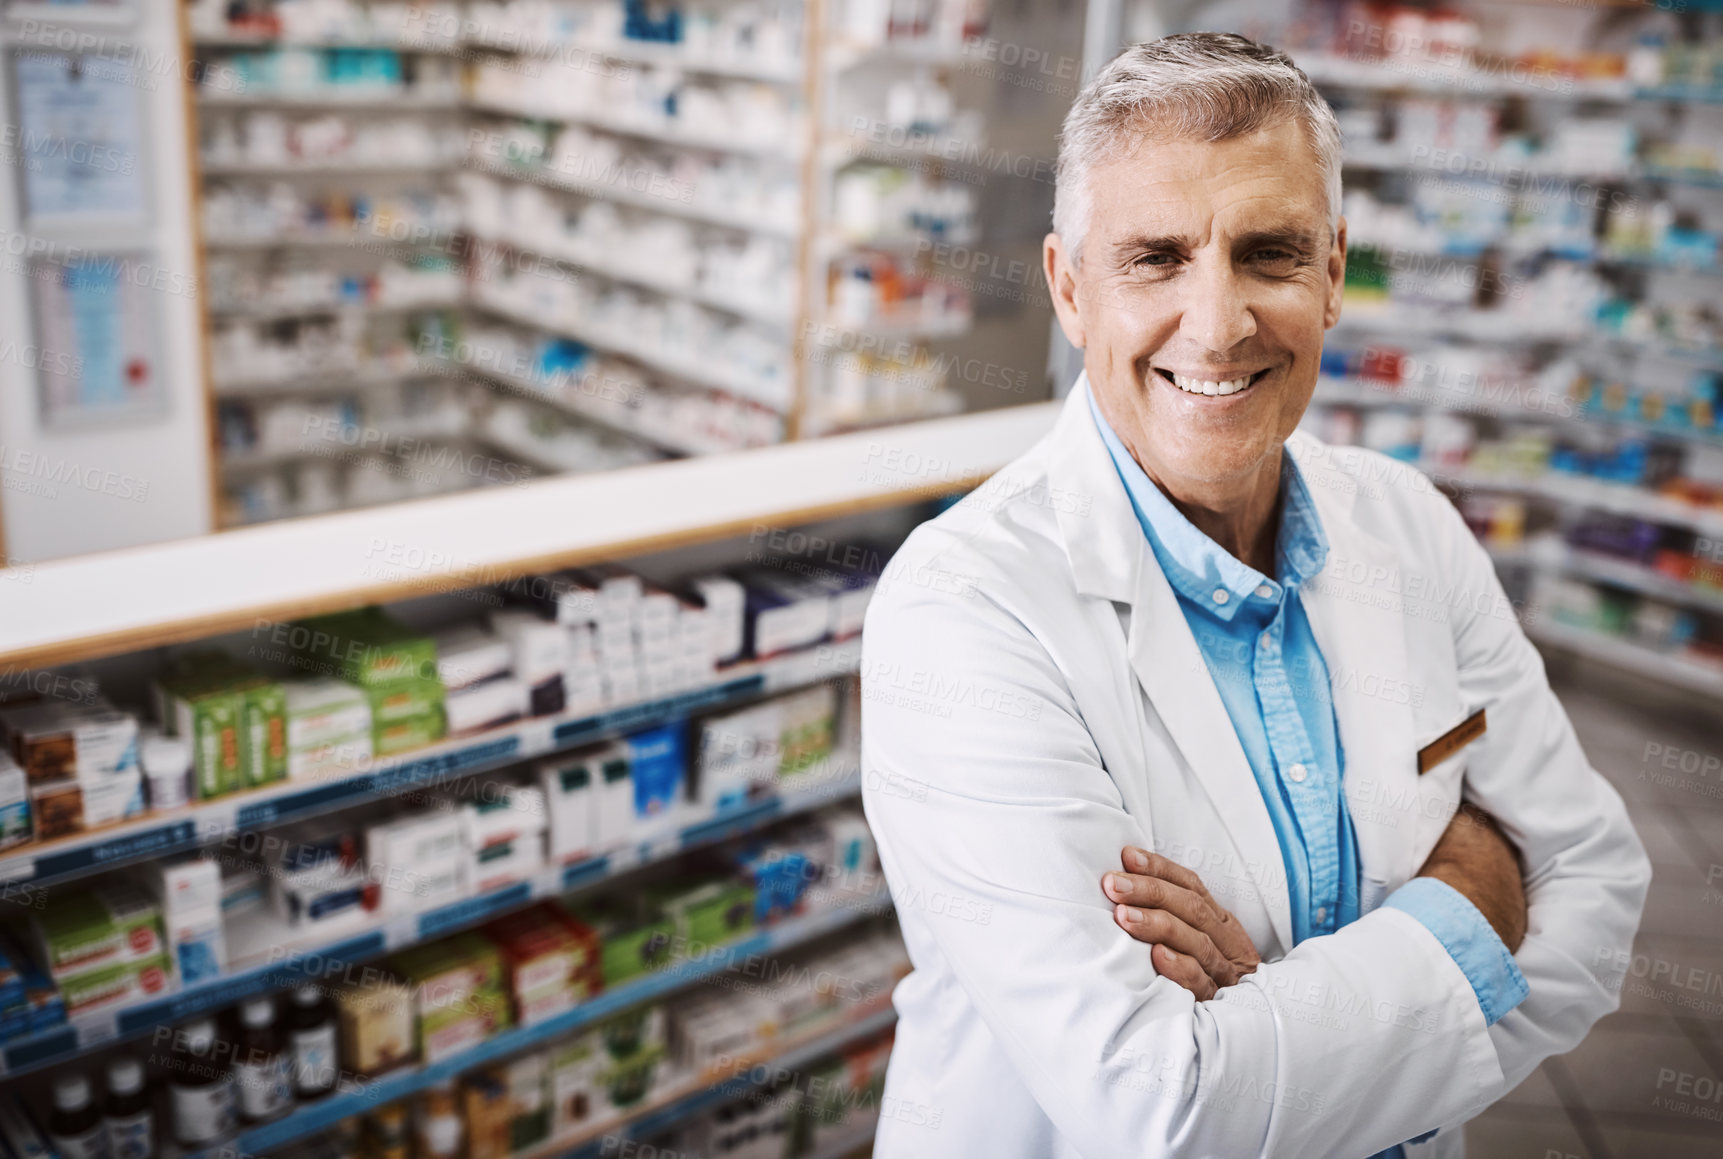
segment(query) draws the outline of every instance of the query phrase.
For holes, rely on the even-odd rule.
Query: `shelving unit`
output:
[[[921,149],[871,145],[854,126],[871,123],[923,144],[951,124],[976,137],[978,118],[952,111],[948,76],[985,5],[939,0],[930,27],[890,26],[836,0],[725,8],[715,27],[681,34],[623,26],[621,1],[524,7],[476,1],[442,10],[312,29],[231,28],[212,4],[194,9],[192,46],[209,76],[197,105],[206,127],[252,116],[269,142],[275,118],[336,116],[356,127],[385,116],[438,126],[453,112],[465,142],[461,157],[428,147],[406,161],[373,150],[330,160],[237,156],[228,144],[205,160],[200,175],[226,205],[298,188],[312,218],[344,207],[336,188],[384,187],[457,204],[456,222],[406,238],[297,221],[240,232],[211,219],[204,244],[227,268],[293,269],[296,250],[342,251],[344,264],[374,268],[385,249],[397,260],[445,262],[467,278],[467,290],[447,309],[418,316],[361,305],[342,317],[344,342],[363,332],[421,351],[505,323],[532,379],[551,378],[570,359],[587,359],[600,375],[638,375],[663,406],[626,421],[522,393],[540,425],[581,432],[592,422],[625,439],[632,454],[699,454],[951,413],[963,406],[924,345],[961,337],[971,325],[965,293],[929,277],[919,251],[972,227],[973,191],[943,178]],[[254,428],[291,421],[299,394],[342,395],[352,425],[389,434],[434,386],[410,381],[390,387],[403,402],[382,406],[363,375],[342,393],[335,377],[284,385],[270,402],[233,390],[224,371],[215,380],[225,449],[253,448]],[[222,469],[229,523],[325,509],[368,465],[302,467],[276,445],[244,467]],[[589,218],[600,237],[620,222],[727,277],[669,277],[653,258],[626,265],[565,231]],[[351,50],[395,53],[381,84],[308,79],[308,55]],[[245,315],[210,314],[209,327],[324,326],[313,311],[263,301]],[[913,200],[921,225],[834,229],[863,202],[871,173],[877,212],[904,214]],[[923,352],[913,374],[867,354],[878,341],[912,345]],[[485,427],[485,388],[514,386],[474,366],[476,428]],[[570,465],[501,441],[492,450],[544,470]],[[678,424],[726,427],[723,437],[702,440],[677,433]],[[432,78],[423,96],[399,85],[398,76]],[[658,412],[698,411],[666,427]],[[755,284],[782,291],[769,299],[744,292]],[[819,346],[836,325],[842,348]]]

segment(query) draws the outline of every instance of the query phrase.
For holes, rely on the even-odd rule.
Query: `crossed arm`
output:
[[[1197,873],[1167,858],[1134,846],[1126,846],[1121,853],[1122,872],[1109,872],[1102,877],[1102,889],[1114,906],[1114,921],[1135,939],[1150,945],[1155,972],[1188,990],[1200,1002],[1254,972],[1261,961],[1255,946],[1235,917],[1214,899]],[[1479,909],[1511,953],[1518,949],[1526,933],[1527,911],[1519,853],[1488,813],[1468,803],[1461,806],[1418,875],[1444,881]]]

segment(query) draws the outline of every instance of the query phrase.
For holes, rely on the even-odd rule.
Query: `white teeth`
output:
[[[1252,376],[1246,376],[1224,381],[1202,380],[1173,373],[1172,378],[1176,385],[1185,392],[1213,396],[1224,396],[1233,394],[1243,390],[1250,384]]]

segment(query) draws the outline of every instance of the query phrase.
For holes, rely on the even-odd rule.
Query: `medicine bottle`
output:
[[[289,1053],[275,1027],[275,1013],[272,999],[265,996],[248,1000],[239,1008],[239,1027],[235,1036],[234,1073],[237,1090],[239,1115],[248,1123],[264,1122],[280,1116],[292,1108],[293,1084]]]
[[[174,1048],[169,1064],[169,1103],[173,1119],[173,1138],[188,1150],[205,1147],[228,1136],[235,1129],[235,1104],[232,1075],[216,1048],[216,1033],[213,1019],[204,1017],[187,1024],[174,1035]]]
[[[417,1139],[417,1159],[458,1159],[461,1151],[463,1124],[457,1109],[453,1081],[449,1080],[432,1087],[425,1092],[422,1104]]]
[[[110,1159],[151,1159],[155,1151],[153,1110],[144,1082],[142,1066],[137,1059],[129,1056],[119,1056],[110,1061],[107,1072],[107,1096],[102,1112]]]
[[[58,1077],[53,1086],[53,1109],[48,1120],[47,1127],[51,1142],[60,1159],[107,1159],[107,1145],[100,1112],[92,1102],[88,1079],[82,1073],[70,1073]]]
[[[334,1013],[316,985],[307,984],[294,991],[286,1019],[289,1043],[293,1057],[293,1082],[295,1095],[302,1101],[320,1098],[334,1090],[337,1075],[336,1024]]]

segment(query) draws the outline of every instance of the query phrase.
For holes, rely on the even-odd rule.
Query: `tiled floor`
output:
[[[1681,772],[1679,754],[1672,770],[1662,766],[1664,752],[1691,752],[1687,765],[1703,770],[1705,758],[1723,758],[1723,716],[1714,705],[1684,702],[1592,667],[1572,668],[1556,664],[1550,674],[1593,764],[1614,783],[1626,801],[1653,863],[1654,879],[1619,1011],[1603,1020],[1578,1049],[1547,1064],[1466,1129],[1471,1159],[1710,1159],[1723,1156],[1723,769]]]

